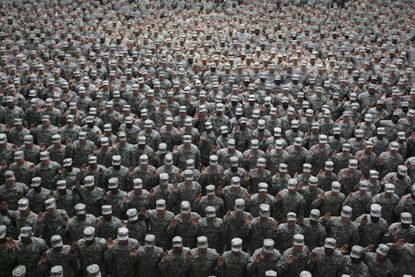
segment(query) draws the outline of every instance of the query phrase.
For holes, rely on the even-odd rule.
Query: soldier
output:
[[[6,238],[7,228],[5,225],[0,225],[0,269],[2,273],[3,274],[9,276],[12,272],[15,265],[17,252],[16,245],[15,241],[14,240],[10,238]]]
[[[370,192],[368,192],[368,182],[365,180],[359,182],[359,190],[354,192],[350,192],[346,199],[344,203],[344,205],[349,205],[353,210],[353,220],[357,217],[362,214],[368,213],[372,202],[372,196]]]
[[[164,165],[163,165],[158,168],[157,169],[157,174],[160,176],[161,173],[167,173],[169,182],[172,183],[176,180],[178,176],[181,171],[179,168],[173,165],[173,156],[169,153],[165,155],[164,160]]]
[[[120,219],[112,215],[112,206],[110,205],[103,205],[101,209],[101,212],[102,216],[96,218],[95,225],[97,236],[101,237],[107,240],[110,238],[114,240],[117,234],[117,230],[121,227],[122,223]]]
[[[128,207],[133,208],[134,208],[138,211],[149,206],[150,199],[150,195],[148,191],[144,189],[143,188],[143,183],[142,179],[136,177],[133,181],[133,189],[127,194],[128,200]]]
[[[389,225],[388,230],[383,239],[384,241],[389,242],[393,242],[393,243],[399,240],[399,239],[403,239],[408,243],[413,243],[414,239],[415,230],[415,226],[412,225],[412,217],[410,213],[403,212],[400,216],[400,222],[396,222]]]
[[[118,152],[118,153],[121,157],[121,165],[126,167],[128,168],[137,166],[136,165],[136,163],[134,155],[134,148],[132,144],[135,141],[128,141],[127,143],[127,137],[125,132],[120,131],[118,134],[118,143],[116,149],[113,150]]]
[[[166,202],[163,198],[156,201],[155,209],[147,211],[145,215],[149,222],[149,230],[152,232],[149,232],[157,237],[156,245],[163,248],[165,250],[169,248],[170,242],[169,236],[167,233],[167,229],[171,223],[175,216],[171,211],[166,211]]]
[[[349,256],[346,256],[346,268],[345,272],[351,275],[352,276],[368,276],[369,272],[367,265],[363,262],[364,248],[356,245],[357,246],[353,246],[352,250]]]
[[[320,211],[316,209],[312,209],[310,213],[310,217],[299,221],[299,225],[304,229],[305,245],[310,249],[314,249],[314,248],[323,246],[327,233],[324,227],[320,221]]]
[[[252,141],[251,139],[251,148],[242,153],[244,154],[243,155],[245,162],[244,168],[248,171],[255,168],[257,166],[258,160],[259,159],[261,158],[265,160],[266,156],[265,157],[265,153],[263,150],[259,149],[259,142],[257,139],[253,139]]]
[[[411,193],[408,194],[403,196],[396,207],[395,208],[395,214],[400,214],[403,212],[407,212],[411,214],[414,219],[415,215],[415,184],[413,184],[411,189]]]
[[[40,163],[36,165],[35,169],[36,171],[35,175],[40,177],[43,180],[42,185],[47,189],[51,189],[55,190],[56,186],[54,181],[58,174],[61,167],[58,163],[50,160],[49,156],[49,152],[45,151],[44,151],[40,153]]]
[[[248,175],[248,173],[244,168],[240,167],[239,168],[240,160],[238,157],[234,156],[231,157],[230,158],[230,168],[229,168],[224,171],[223,182],[222,180],[223,186],[227,186],[231,184],[231,181],[232,177],[236,176],[243,180],[248,178],[244,178]]]
[[[6,134],[2,133],[0,133],[0,155],[1,161],[9,165],[13,162],[13,150],[16,146],[10,143],[8,143]]]
[[[274,248],[274,241],[271,239],[264,239],[263,243],[263,247],[256,250],[253,254],[250,262],[247,267],[247,272],[251,274],[252,276],[257,277],[267,276],[266,273],[270,270],[275,269],[276,265],[281,257],[280,252]]]
[[[304,236],[301,234],[296,234],[293,238],[292,247],[284,251],[283,254],[276,265],[277,273],[283,276],[288,277],[295,277],[299,275],[306,267],[306,266],[310,251],[307,246],[304,245]]]
[[[170,276],[174,277],[185,276],[189,273],[192,263],[192,253],[190,249],[186,247],[183,247],[183,242],[180,236],[176,236],[172,239],[172,243],[173,249],[164,252],[164,255],[158,266],[158,268],[164,277]]]
[[[289,179],[288,182],[287,189],[280,190],[276,196],[275,212],[276,210],[275,218],[280,222],[284,221],[285,215],[289,212],[295,212],[299,217],[304,217],[305,201],[303,197],[297,190],[297,179]]]
[[[56,176],[56,180],[65,180],[68,188],[72,188],[77,182],[80,182],[81,178],[81,173],[79,168],[75,168],[73,167],[73,163],[71,158],[65,158],[63,162],[63,169],[59,169],[58,171],[58,175]]]
[[[312,174],[316,174],[323,168],[325,161],[329,159],[329,158],[332,154],[332,151],[330,145],[328,144],[327,137],[326,135],[320,135],[319,138],[319,144],[317,145],[312,146],[308,152],[307,155],[306,161],[312,165]]]
[[[242,164],[243,160],[243,154],[238,150],[236,150],[235,145],[235,140],[232,138],[227,140],[227,147],[222,148],[217,151],[218,160],[220,165],[222,166],[224,170],[231,168],[232,158],[233,157],[237,158],[238,163],[241,162]]]
[[[193,179],[194,175],[193,171],[189,169],[187,169],[183,172],[184,178],[184,182],[179,183],[177,186],[173,187],[172,192],[171,198],[172,203],[180,203],[183,201],[189,201],[191,205],[193,205],[196,197],[202,190],[201,186],[198,182]]]
[[[106,275],[104,270],[105,268],[104,259],[104,255],[106,248],[106,243],[105,239],[101,238],[95,236],[95,227],[86,227],[83,231],[83,237],[76,242],[76,246],[71,247],[74,249],[79,261],[79,272],[87,276],[89,265],[95,264],[101,268],[101,273],[104,277]]]
[[[381,183],[385,184],[386,183],[391,183],[395,185],[395,192],[399,197],[403,197],[406,194],[410,192],[411,182],[411,178],[408,176],[407,167],[403,165],[399,165],[396,172],[390,172],[382,179]]]
[[[402,165],[404,161],[402,156],[399,153],[399,144],[396,142],[391,142],[389,145],[389,151],[386,151],[380,154],[379,157],[378,161],[379,165],[380,177],[383,178],[388,173],[397,171],[399,165]]]
[[[107,241],[106,250],[104,256],[105,261],[111,268],[111,276],[136,276],[137,252],[139,246],[138,241],[132,238],[129,238],[129,233],[128,229],[124,227],[117,228],[117,238],[113,241],[110,237]]]
[[[108,168],[105,172],[105,184],[108,189],[110,179],[115,180],[112,178],[117,178],[117,187],[119,184],[119,189],[123,191],[127,191],[127,182],[128,168],[121,166],[121,156],[117,155],[113,155],[115,156],[112,156],[112,166]]]
[[[312,274],[317,277],[322,276],[340,276],[345,272],[346,268],[346,261],[344,257],[340,251],[336,247],[337,243],[335,239],[331,238],[326,238],[325,240],[324,247],[318,247],[312,250],[308,261],[307,266]]]
[[[198,221],[201,217],[196,213],[191,211],[191,206],[190,202],[186,201],[182,201],[180,205],[180,214],[176,215],[172,221],[167,229],[167,233],[170,237],[177,236],[182,237],[183,243],[186,247],[188,246],[192,248],[194,247],[197,235],[198,229]]]
[[[298,137],[294,139],[294,143],[286,148],[287,153],[288,152],[289,156],[287,160],[287,164],[289,171],[289,173],[292,177],[296,172],[300,173],[302,169],[302,165],[306,162],[307,150],[302,146],[303,144],[303,139]]]
[[[324,169],[321,170],[316,177],[318,178],[318,186],[324,191],[329,191],[331,188],[333,182],[338,181],[338,177],[337,177],[336,173],[332,172],[334,171],[334,165],[333,161],[326,161],[325,164]]]
[[[15,177],[13,171],[7,170],[4,174],[5,181],[4,185],[0,186],[0,196],[1,202],[5,201],[9,207],[10,209],[15,210],[18,208],[18,200],[25,195],[26,195],[29,190],[29,189],[24,183],[16,182]]]
[[[16,182],[26,184],[30,183],[30,180],[34,177],[35,169],[35,165],[31,162],[25,160],[24,156],[24,152],[20,150],[19,150],[14,153],[14,158],[15,162],[10,165],[9,169],[14,173],[16,180]]]
[[[341,183],[342,191],[345,195],[349,195],[350,193],[354,191],[356,183],[359,183],[360,179],[362,175],[361,171],[357,169],[358,167],[358,163],[356,159],[350,159],[348,164],[348,168],[341,169],[338,175],[339,177],[339,182]]]
[[[218,261],[219,255],[214,248],[208,248],[208,238],[204,236],[199,236],[197,239],[197,247],[191,250],[192,256],[192,266],[190,272],[191,277],[201,276],[206,277],[210,276],[215,273],[215,269]]]
[[[102,189],[106,187],[106,183],[105,174],[106,169],[103,165],[97,164],[97,157],[92,155],[88,157],[88,166],[85,166],[87,165],[81,167],[81,172],[83,176],[83,177],[88,176],[93,176],[94,178],[94,182],[96,186]]]
[[[61,136],[58,134],[56,134],[52,136],[52,141],[53,145],[49,146],[47,149],[48,153],[49,152],[51,160],[56,162],[60,164],[63,164],[64,158],[65,160],[66,147],[63,143],[62,145]]]
[[[209,164],[206,168],[202,168],[201,175],[198,181],[199,183],[203,188],[210,184],[217,186],[222,185],[223,173],[224,171],[221,165],[218,164],[218,156],[216,155],[211,155],[209,159]]]
[[[284,150],[284,141],[281,139],[277,139],[276,141],[275,139],[274,147],[269,150],[266,151],[267,155],[267,158],[268,170],[270,170],[272,175],[276,174],[276,167],[270,165],[275,165],[283,163],[287,163],[288,158],[289,160],[289,156],[288,151]]]
[[[117,177],[113,177],[108,180],[108,187],[109,191],[108,192],[104,192],[102,201],[106,204],[110,204],[112,207],[113,212],[114,216],[120,218],[125,216],[125,211],[127,210],[128,202],[129,200],[126,192],[120,189],[119,188],[119,180]]]
[[[388,256],[389,251],[389,247],[384,244],[379,244],[376,250],[376,253],[368,252],[364,253],[364,259],[369,271],[369,276],[377,276],[384,277],[393,275],[394,267],[392,262]]]
[[[149,234],[145,236],[144,245],[139,248],[137,252],[137,275],[140,276],[159,277],[162,275],[158,269],[158,265],[161,260],[163,256],[163,249],[155,245],[156,236]]]
[[[341,216],[331,217],[332,216],[328,213],[325,214],[321,221],[323,225],[326,228],[328,236],[334,238],[337,243],[337,247],[339,247],[341,251],[347,253],[348,249],[351,249],[352,246],[357,245],[360,239],[358,227],[356,223],[351,220],[352,214],[352,208],[348,206],[344,206],[341,212]]]
[[[51,192],[47,189],[41,186],[43,180],[39,177],[33,177],[31,185],[31,189],[27,192],[26,196],[29,200],[31,209],[36,213],[38,213],[44,210],[43,205],[45,201],[50,193]]]
[[[320,195],[325,192],[320,188],[318,186],[318,180],[315,176],[310,176],[308,180],[308,184],[306,186],[302,180],[301,176],[299,176],[300,183],[298,185],[298,192],[303,196],[305,201],[304,216],[308,216],[311,209],[311,205],[314,200],[318,199]]]
[[[140,244],[140,245],[144,243],[144,238],[147,232],[147,226],[145,220],[142,219],[144,218],[139,219],[137,210],[133,208],[127,210],[127,214],[128,220],[125,221],[124,224],[129,230],[130,236],[131,237],[137,240]],[[140,213],[144,214],[144,208]]]
[[[224,213],[224,203],[223,199],[217,196],[216,193],[215,186],[209,184],[206,188],[206,195],[204,196],[200,193],[196,198],[193,205],[193,210],[195,210],[201,217],[205,217],[206,216],[205,209],[209,206],[215,208],[216,215],[219,217],[223,217]]]
[[[282,190],[288,187],[288,180],[290,179],[290,175],[286,173],[288,173],[288,166],[285,164],[281,163],[278,168],[278,172],[274,175],[272,177],[272,181],[270,185],[270,189],[269,190],[271,195],[276,195]]]
[[[250,256],[246,252],[242,251],[242,247],[243,243],[241,239],[236,237],[236,238],[232,239],[231,244],[231,251],[224,252],[222,256],[218,259],[217,268],[217,274],[219,277],[224,276],[234,277],[238,276],[242,277],[247,276],[248,272],[247,271],[247,266],[250,261]]]
[[[28,226],[21,228],[19,238],[16,242],[17,264],[25,266],[30,275],[35,275],[36,270],[38,263],[47,250],[49,249],[46,243],[42,238],[34,237],[32,235],[32,228]]]
[[[77,140],[73,141],[73,144],[71,139],[66,141],[66,156],[72,158],[74,166],[79,168],[82,164],[87,163],[88,163],[88,156],[92,154],[95,148],[95,144],[91,141],[87,139],[87,135],[85,131],[80,131]]]
[[[311,207],[314,208],[319,209],[322,214],[330,213],[332,215],[336,216],[340,215],[340,212],[345,199],[345,198],[344,194],[340,192],[341,184],[336,181],[332,183],[331,187],[331,191],[323,192],[325,193],[320,194],[319,198],[313,201]]]
[[[67,189],[67,184],[65,180],[58,180],[56,183],[56,190],[52,192],[51,193],[55,199],[57,207],[66,211],[70,215],[68,216],[72,216],[75,214],[74,207],[74,200],[73,193],[72,189]]]
[[[219,254],[223,252],[224,244],[224,240],[226,233],[225,225],[222,219],[216,217],[216,211],[214,207],[208,206],[205,210],[206,217],[198,220],[198,232],[197,230],[199,236],[204,236],[211,242],[212,248],[216,250]]]
[[[270,217],[271,213],[269,205],[265,204],[261,204],[259,207],[259,216],[253,219],[250,225],[250,235],[248,245],[248,252],[252,253],[261,246],[262,241],[267,238],[276,239],[276,233],[278,229],[278,224],[274,218]]]
[[[185,168],[185,164],[188,159],[194,159],[196,168],[199,168],[201,161],[200,152],[197,146],[191,143],[191,136],[187,135],[183,135],[183,144],[178,146],[173,149],[173,154],[175,162],[175,165],[179,168]]]
[[[372,202],[378,204],[382,207],[382,215],[388,224],[388,225],[394,222],[395,222],[395,214],[394,212],[395,208],[400,200],[399,198],[400,197],[395,194],[395,186],[392,184],[388,183],[383,187],[385,187],[384,192],[378,194],[373,197]]]
[[[249,193],[253,194],[258,192],[258,184],[262,182],[269,183],[271,183],[272,176],[270,171],[266,169],[265,170],[266,164],[266,159],[264,158],[258,158],[256,168],[254,169],[249,170],[249,174],[244,176],[243,183],[244,186],[248,189]]]
[[[143,181],[146,185],[146,189],[150,190],[150,189],[156,185],[157,181],[157,174],[155,166],[149,165],[149,160],[148,156],[144,154],[140,156],[139,161],[139,166],[136,167],[133,171],[129,170],[127,178],[127,183],[126,190],[130,190],[132,186],[131,185],[133,179],[138,178],[142,179]]]
[[[43,255],[39,261],[37,270],[43,277],[54,267],[58,265],[62,266],[65,276],[76,276],[78,271],[78,263],[77,256],[75,252],[74,248],[68,245],[64,245],[63,242],[62,237],[58,235],[53,235],[51,238],[51,243],[52,249],[47,250]]]
[[[104,191],[103,189],[95,185],[95,178],[93,175],[89,175],[84,178],[84,186],[74,189],[74,198],[77,199],[76,202],[83,202],[86,207],[86,213],[94,215],[96,218],[100,213],[100,199],[102,199]]]
[[[221,191],[221,189],[218,190],[218,195],[223,197],[225,202],[225,210],[232,210],[233,207],[236,199],[241,198],[245,199],[248,194],[248,192],[245,188],[241,187],[241,181],[239,177],[236,176],[231,178],[231,185],[227,186]]]
[[[271,213],[273,213],[274,206],[275,202],[275,200],[273,196],[267,193],[268,189],[268,184],[266,183],[261,182],[258,186],[259,188],[257,193],[251,196],[249,200],[247,205],[248,207],[248,212],[254,217],[260,216],[259,215],[259,208],[261,204],[265,204],[269,205]]]
[[[411,265],[413,262],[413,256],[415,248],[413,244],[405,242],[405,239],[401,238],[391,245],[390,251],[389,253],[392,257],[396,259],[395,270],[395,276],[413,276],[415,273],[414,267]]]
[[[372,204],[370,207],[370,214],[363,214],[354,221],[358,224],[359,234],[360,240],[359,245],[365,247],[369,245],[375,245],[375,246],[379,244],[381,240],[388,230],[388,225],[386,221],[381,217],[382,213],[382,207],[377,204]]]
[[[12,217],[14,218],[15,222],[15,229],[13,233],[13,237],[17,238],[18,236],[19,231],[23,227],[28,226],[32,227],[33,230],[37,230],[37,221],[38,215],[29,209],[29,200],[26,198],[21,198],[18,202],[18,211],[12,211]],[[11,233],[11,230],[9,230],[9,233]]]
[[[48,243],[51,237],[56,234],[60,235],[64,238],[66,226],[68,222],[69,218],[65,210],[57,209],[56,202],[54,198],[48,198],[44,203],[46,213],[39,212],[38,217],[38,232],[41,237]]]
[[[85,204],[81,203],[77,203],[74,208],[76,212],[76,216],[73,217],[69,219],[68,223],[66,226],[66,230],[65,232],[67,240],[70,244],[77,241],[83,237],[83,232],[86,227],[93,227],[94,224],[96,219],[94,215],[86,213],[86,208]]]

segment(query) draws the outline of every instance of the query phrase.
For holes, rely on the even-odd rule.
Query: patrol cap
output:
[[[381,213],[382,207],[378,204],[372,204],[370,207],[370,213],[372,217],[381,217]]]
[[[267,270],[265,273],[265,277],[275,277],[277,276],[277,272],[276,272],[272,270]]]
[[[101,210],[102,215],[111,215],[112,213],[112,206],[110,205],[102,205]]]
[[[31,135],[25,135],[24,138],[24,143],[27,144],[31,144],[33,141],[33,136]],[[1,133],[0,136],[1,138]]]
[[[87,138],[87,133],[83,131],[79,132],[78,138],[81,140],[83,140]]]
[[[45,202],[45,209],[48,210],[52,209],[56,207],[56,203],[55,198],[48,198],[50,199],[46,199]]]
[[[110,189],[114,189],[118,188],[119,182],[118,177],[113,177],[109,179],[108,182],[108,188]]]
[[[102,137],[101,136],[100,141],[101,146],[109,146],[109,141],[108,137]]]
[[[369,149],[373,149],[374,145],[373,141],[369,140],[365,141],[365,147]]]
[[[292,178],[288,180],[288,184],[287,186],[289,190],[295,190],[297,187],[297,180],[293,178]]]
[[[165,143],[160,143],[159,146],[159,151],[161,154],[165,154],[167,151],[167,144]]]
[[[166,208],[166,201],[163,199],[158,199],[156,202],[156,210],[165,210]]]
[[[83,238],[88,241],[90,241],[94,239],[95,235],[95,228],[91,226],[87,226],[89,227],[85,227],[83,231]]]
[[[128,240],[129,236],[129,232],[127,228],[123,227],[119,227],[121,228],[118,228],[117,237],[117,239],[123,241]]]
[[[405,140],[406,138],[405,132],[398,132],[397,135],[399,139]]]
[[[19,265],[15,267],[12,272],[12,276],[15,277],[22,277],[26,276],[26,266],[24,265]]]
[[[300,277],[312,277],[312,274],[308,271],[305,270],[301,272],[299,276]],[[341,276],[344,277],[344,275]]]
[[[155,239],[156,239],[155,235],[151,234],[147,234],[145,237],[145,246],[154,246],[155,244]]]
[[[267,192],[268,190],[268,184],[264,182],[260,182],[258,185],[258,191],[261,192]]]
[[[293,120],[291,123],[291,128],[298,128],[299,127],[299,123],[298,120]]]
[[[140,165],[144,165],[148,164],[148,156],[145,154],[144,154],[139,157],[139,161]]]
[[[217,103],[215,107],[217,109],[215,110],[221,112],[225,110],[225,108],[223,104],[221,103]]]
[[[62,141],[61,140],[61,136],[58,134],[56,134],[52,136],[52,142],[54,143]]]
[[[333,171],[334,169],[334,163],[331,161],[326,161],[325,164],[325,170],[329,171]]]
[[[251,148],[254,149],[258,149],[259,147],[259,141],[257,139],[253,139],[252,141],[251,139]]]
[[[72,162],[72,158],[67,158],[63,160],[63,166],[65,167],[72,166],[73,160]]]
[[[234,139],[230,139],[227,141],[228,147],[229,148],[234,148],[236,143]]]
[[[215,207],[211,206],[207,206],[205,209],[206,217],[215,217],[216,215],[216,211]]]
[[[175,247],[183,247],[183,242],[181,237],[179,236],[175,236],[174,238],[173,236],[172,242],[172,246]]]
[[[42,151],[44,152],[40,152],[40,158],[41,162],[43,160],[48,160],[49,158],[49,152],[47,151]]]
[[[342,146],[342,151],[350,151],[351,147],[352,146],[348,143],[344,143]]]
[[[263,251],[266,253],[273,253],[274,251],[274,240],[267,238],[263,240]]]
[[[6,180],[6,181],[10,181],[15,180],[15,176],[13,171],[9,170],[7,170],[4,175]]]
[[[210,165],[218,165],[218,156],[216,155],[210,155],[209,160]]]
[[[240,177],[236,176],[233,176],[231,179],[231,186],[240,186],[240,181],[241,183]]]
[[[280,163],[279,166],[279,172],[287,173],[288,172],[288,168],[287,164],[283,163]]]
[[[88,266],[87,266],[86,270],[88,274],[88,277],[101,277],[100,269],[98,265],[96,264],[92,264]]]
[[[180,209],[181,213],[190,213],[191,209],[190,202],[188,201],[182,201],[181,204]]]
[[[355,132],[355,136],[359,138],[362,138],[364,135],[364,131],[361,129],[356,129]]]
[[[309,186],[317,186],[318,184],[318,178],[314,176],[310,176],[309,180],[308,181]]]
[[[94,185],[94,180],[95,182],[94,178],[95,179],[93,175],[89,175],[84,178],[84,183],[85,187],[90,187]]]
[[[112,164],[113,166],[117,166],[121,165],[121,156],[119,155],[113,155],[112,158]]]
[[[283,140],[279,139],[278,138],[275,142],[275,149],[280,150],[284,148]]]
[[[327,238],[325,239],[324,248],[332,249],[335,249],[336,247],[336,240],[333,238]]]
[[[375,170],[371,170],[369,171],[370,177],[370,178],[374,178],[378,179],[379,177],[379,172]]]
[[[395,185],[391,183],[386,183],[385,186],[385,192],[391,193],[395,193]]]
[[[290,213],[287,213],[287,221],[296,221],[297,219],[296,213],[292,212],[288,212]]]
[[[234,252],[238,252],[242,251],[242,239],[238,238],[233,238],[231,241],[231,250]]]
[[[266,162],[265,158],[258,158],[257,161],[257,166],[265,166],[266,164]]]
[[[53,235],[51,238],[51,242],[52,248],[55,248],[63,246],[63,241],[61,236],[59,235]]]
[[[241,198],[239,198],[235,200],[235,211],[243,211],[245,207],[245,200]]]
[[[377,130],[377,134],[382,135],[384,135],[386,132],[384,127],[378,127]]]
[[[345,206],[342,208],[341,215],[342,217],[349,218],[352,216],[352,208],[349,206]]]
[[[7,231],[7,227],[4,225],[0,225],[0,239],[3,239],[6,235]]]
[[[407,167],[403,165],[399,165],[398,168],[398,172],[400,175],[407,176],[408,171]]]
[[[332,181],[331,187],[331,191],[334,192],[340,192],[341,186],[340,182],[336,181],[334,181],[333,183]]]
[[[341,134],[341,130],[340,127],[334,127],[333,130],[333,134]]]
[[[267,204],[260,204],[259,208],[259,212],[260,216],[268,217],[270,214],[270,206]]]
[[[189,135],[184,135],[183,137],[183,141],[184,143],[188,143],[192,141],[192,137]]]
[[[304,245],[304,236],[301,234],[295,234],[293,237],[293,245],[301,246]]]
[[[138,214],[137,209],[133,208],[129,209],[127,211],[128,220],[130,221],[134,221],[138,220]]]
[[[183,173],[185,181],[186,180],[193,180],[193,174],[194,176],[193,170],[189,169],[185,169]]]
[[[207,248],[208,246],[208,240],[206,236],[201,236],[197,237],[197,247],[200,248]]]
[[[401,222],[401,223],[406,224],[412,224],[412,216],[411,214],[407,212],[403,212],[403,214],[402,212],[400,216]]]
[[[167,154],[166,156],[165,154],[164,160],[164,164],[167,165],[172,165],[173,163],[173,158],[171,154]]]
[[[33,179],[32,177],[31,183],[31,187],[36,187],[40,186],[41,182],[42,181],[40,177],[34,177]]]
[[[21,198],[20,200],[19,198],[18,205],[18,209],[19,211],[23,211],[27,209],[29,205],[29,200],[26,198]]]
[[[302,138],[298,137],[297,136],[294,140],[294,146],[302,146],[303,140]]]
[[[318,221],[320,217],[320,211],[317,209],[312,209],[310,212],[310,220]]]
[[[319,143],[327,143],[328,139],[327,141],[327,136],[325,135],[319,135]]]
[[[350,255],[351,258],[355,258],[357,259],[361,258],[362,255],[364,251],[364,248],[358,245],[356,245],[352,247]]]
[[[304,163],[303,166],[303,172],[305,172],[310,173],[312,168],[312,165],[308,163]]]
[[[390,150],[393,150],[398,151],[399,149],[399,144],[396,142],[392,142],[389,144]]]
[[[209,195],[215,195],[215,186],[213,185],[209,185],[207,186],[206,187],[206,194]]]
[[[147,119],[146,121],[145,119],[144,126],[146,128],[152,128],[153,122],[152,120]]]
[[[383,256],[387,256],[390,248],[385,244],[379,244],[376,250],[376,254],[377,253]]]
[[[74,206],[77,215],[85,214],[86,212],[86,205],[82,203],[79,203],[75,205],[75,208]]]

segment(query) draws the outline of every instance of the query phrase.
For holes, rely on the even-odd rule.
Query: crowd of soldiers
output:
[[[0,1],[0,276],[57,277],[93,276],[124,277],[262,277],[267,276],[300,277],[390,277],[415,276],[415,66],[415,11],[413,1],[359,0],[338,4],[330,0],[236,1],[99,1],[79,0],[29,1]]]

